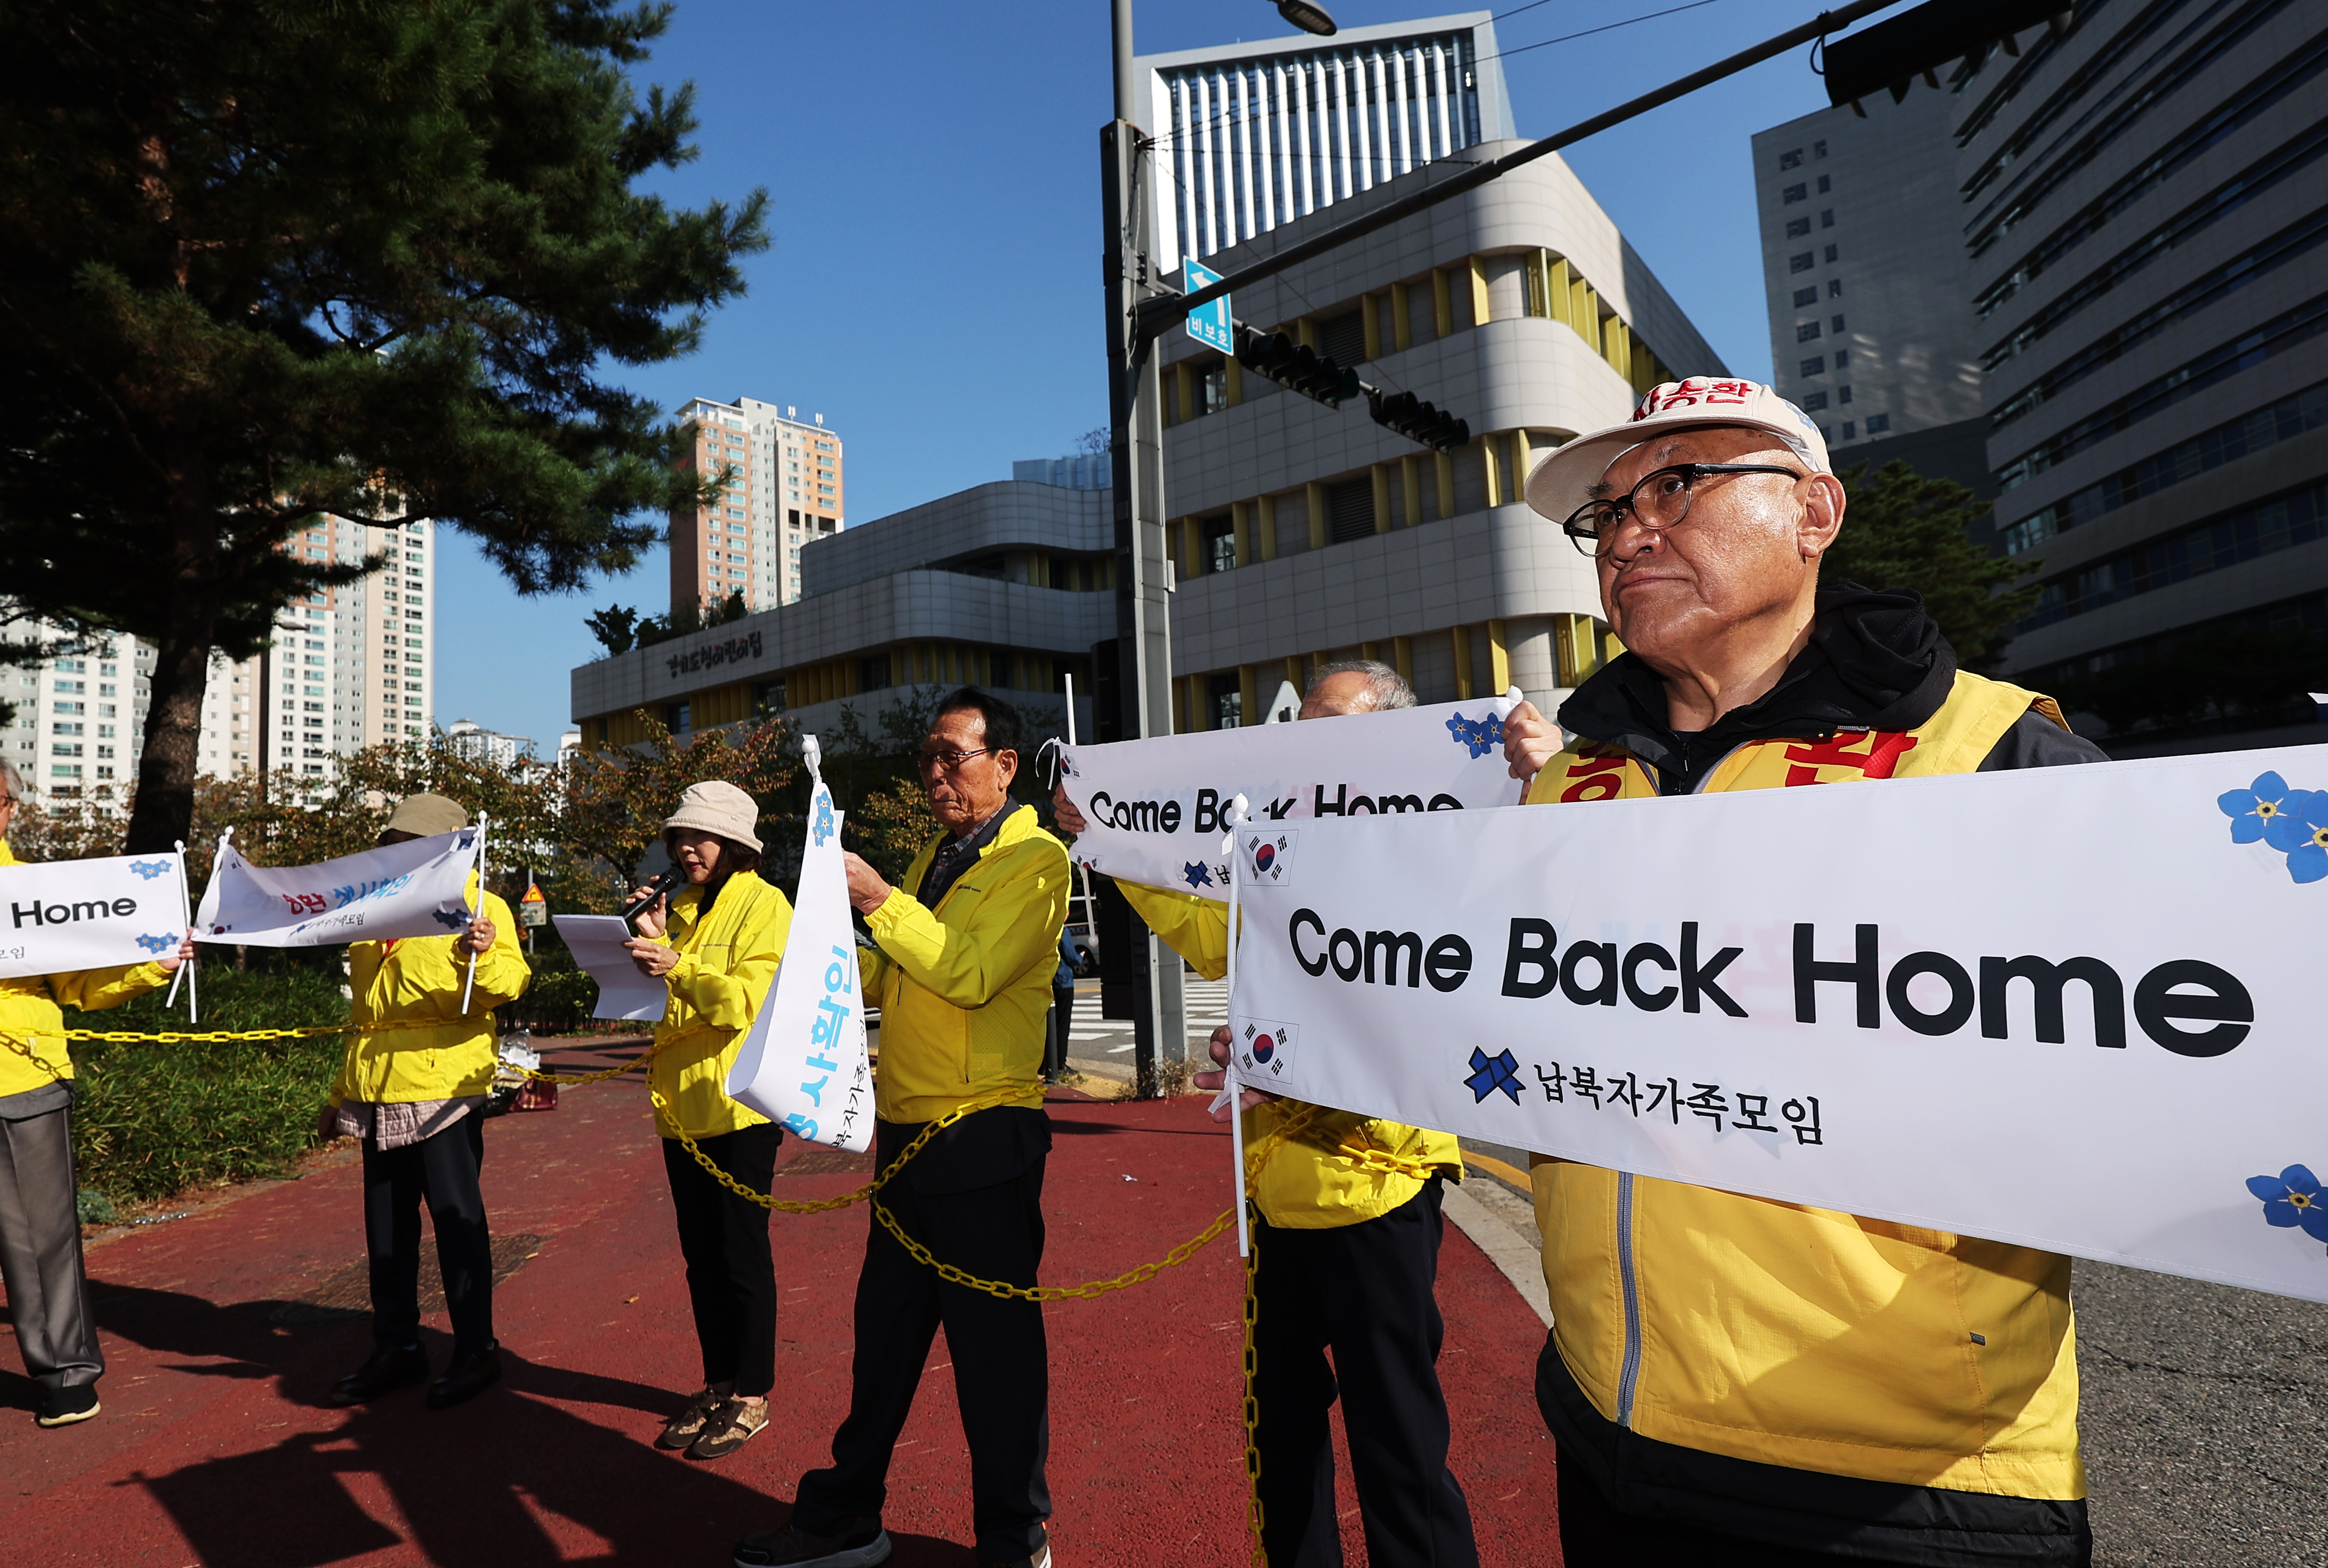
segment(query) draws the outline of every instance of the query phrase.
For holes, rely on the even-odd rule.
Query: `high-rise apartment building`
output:
[[[375,551],[384,558],[380,570],[352,585],[321,591],[282,610],[271,647],[257,658],[236,661],[213,654],[205,691],[195,764],[200,774],[226,779],[263,768],[323,777],[335,757],[381,741],[426,736],[432,722],[434,527],[424,519],[384,529],[327,515],[317,518],[283,547],[306,560],[353,565]],[[89,652],[0,675],[0,692],[18,705],[0,745],[35,789],[51,793],[127,786],[135,780],[148,705],[153,649],[131,637],[101,639]]]
[[[1923,89],[1896,102],[1882,93],[1863,102],[1863,117],[1848,105],[1831,107],[1751,137],[1775,387],[1819,423],[1839,465],[1903,459],[1922,472],[1947,476],[1989,494],[1976,338],[1955,185],[1955,145],[1948,133],[1951,98]]]
[[[2328,629],[2328,381],[2320,353],[2328,321],[2328,10],[2287,0],[2089,0],[2058,35],[2041,28],[1951,83],[1961,242],[1968,255],[1998,526],[2007,552],[2041,565],[2042,599],[2005,653],[2014,678],[2041,688],[2142,659],[2164,673],[2206,645],[2193,635],[2220,629]],[[2308,706],[2292,700],[2286,714],[2140,721],[2105,741],[2120,754],[2255,743],[2275,725],[2309,720]],[[2236,698],[2241,671],[2209,672]]]
[[[679,411],[679,417],[697,425],[695,445],[680,462],[684,471],[714,474],[728,466],[735,478],[716,504],[671,513],[670,602],[673,612],[719,603],[740,592],[752,611],[793,602],[801,594],[800,550],[806,542],[845,527],[842,443],[818,413],[803,423],[796,409],[741,397],[730,405],[699,397]]]
[[[1155,243],[1159,264],[1167,269],[1248,240],[1478,145],[1515,135],[1489,13],[1482,11],[1375,26],[1345,28],[1327,41],[1307,35],[1139,57],[1134,69],[1146,73],[1160,201]]]

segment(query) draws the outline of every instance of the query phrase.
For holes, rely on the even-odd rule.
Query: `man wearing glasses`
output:
[[[1557,1442],[1563,1553],[1571,1568],[1670,1563],[2084,1565],[2089,1559],[2068,1258],[2051,1253],[1561,1162],[1541,1162],[1533,1183],[1555,1323],[1537,1367],[1537,1403]],[[1536,465],[1525,493],[1594,560],[1608,624],[1629,650],[1582,683],[1552,723],[1525,703],[1507,721],[1505,753],[1536,804],[1845,782],[2102,761],[2044,696],[1964,672],[1915,594],[1819,581],[1819,560],[1843,527],[1846,498],[1816,426],[1766,387],[1695,378],[1652,388],[1629,423],[1579,437]],[[1902,877],[1944,845],[1901,845]]]
[[[1071,866],[1063,845],[1037,826],[1035,810],[1010,799],[1021,739],[1017,712],[989,694],[964,686],[943,698],[920,749],[920,779],[943,833],[925,845],[896,888],[853,853],[845,856],[850,895],[878,947],[860,954],[864,989],[882,1008],[876,1156],[885,1169],[929,1123],[976,1100],[1008,1097],[940,1132],[877,1199],[934,1257],[979,1278],[1033,1287],[1045,1238],[1039,1196],[1050,1139],[1041,1072]],[[887,1470],[937,1329],[943,1325],[971,1460],[976,1563],[1047,1568],[1047,1351],[1040,1305],[945,1283],[878,1223],[871,1224],[856,1298],[852,1408],[832,1442],[833,1464],[802,1478],[791,1525],[737,1543],[739,1568],[859,1568],[887,1560],[892,1547],[880,1522]]]

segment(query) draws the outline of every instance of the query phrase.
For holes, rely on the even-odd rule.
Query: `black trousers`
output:
[[[77,1189],[68,1109],[61,1104],[52,1110],[17,1120],[0,1119],[0,1279],[5,1279],[14,1326],[26,1372],[46,1394],[96,1383],[106,1366],[89,1304],[76,1202]]]
[[[855,1302],[853,1386],[850,1412],[834,1438],[832,1467],[807,1473],[799,1484],[793,1522],[814,1534],[841,1534],[858,1516],[878,1516],[885,1503],[887,1473],[938,1327],[944,1327],[972,1469],[976,1562],[1002,1564],[1028,1557],[1044,1545],[1051,1504],[1046,1475],[1048,1440],[1047,1344],[1041,1306],[945,1283],[909,1255],[878,1220],[871,1225]],[[1006,1118],[1041,1116],[1031,1111],[988,1111],[948,1129],[988,1142],[997,1168],[1017,1168],[1007,1179],[965,1190],[925,1191],[906,1173],[885,1187],[878,1198],[908,1233],[940,1259],[981,1278],[1033,1286],[1045,1242],[1040,1198],[1046,1155],[1010,1154],[986,1138],[1009,1133]],[[930,1159],[933,1173],[951,1170],[951,1178],[931,1183],[951,1189],[977,1178],[968,1161],[945,1161],[935,1143],[906,1169]],[[878,1155],[884,1169],[920,1127],[878,1123]]]
[[[420,1210],[424,1201],[432,1221],[456,1356],[479,1352],[493,1344],[490,1235],[479,1181],[483,1152],[483,1117],[475,1111],[418,1143],[384,1152],[367,1137],[362,1156],[374,1341],[382,1349],[418,1346]]]
[[[707,1386],[729,1382],[741,1397],[765,1397],[773,1387],[778,1301],[770,1239],[771,1210],[738,1197],[718,1182],[677,1139],[664,1139],[662,1149]],[[757,1192],[769,1193],[784,1128],[773,1122],[697,1141],[699,1148],[738,1181]]]
[[[1272,1568],[1338,1568],[1344,1562],[1336,1508],[1328,1413],[1339,1394],[1370,1564],[1378,1568],[1476,1568],[1478,1557],[1468,1505],[1447,1463],[1450,1425],[1435,1368],[1444,1332],[1433,1290],[1442,1229],[1441,1181],[1434,1177],[1417,1196],[1385,1216],[1332,1229],[1287,1229],[1256,1223],[1256,1428],[1264,1543]]]

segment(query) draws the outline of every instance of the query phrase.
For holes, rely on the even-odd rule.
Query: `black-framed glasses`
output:
[[[1704,479],[1717,475],[1745,473],[1780,473],[1798,481],[1807,476],[1798,471],[1784,466],[1753,463],[1685,463],[1657,470],[1641,479],[1625,497],[1598,499],[1579,509],[1563,522],[1563,528],[1582,554],[1597,557],[1608,553],[1619,528],[1629,517],[1647,528],[1663,531],[1678,526],[1687,516],[1693,494]]]
[[[972,750],[946,750],[935,751],[923,751],[918,758],[918,764],[924,771],[942,771],[951,774],[956,772],[970,761],[980,756],[994,754],[991,748],[982,747]]]

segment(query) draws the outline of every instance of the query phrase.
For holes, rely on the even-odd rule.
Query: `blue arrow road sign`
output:
[[[1189,313],[1186,319],[1187,332],[1193,340],[1227,352],[1234,352],[1230,297],[1224,295]],[[1183,293],[1191,293],[1219,281],[1220,275],[1191,258],[1183,263]]]

